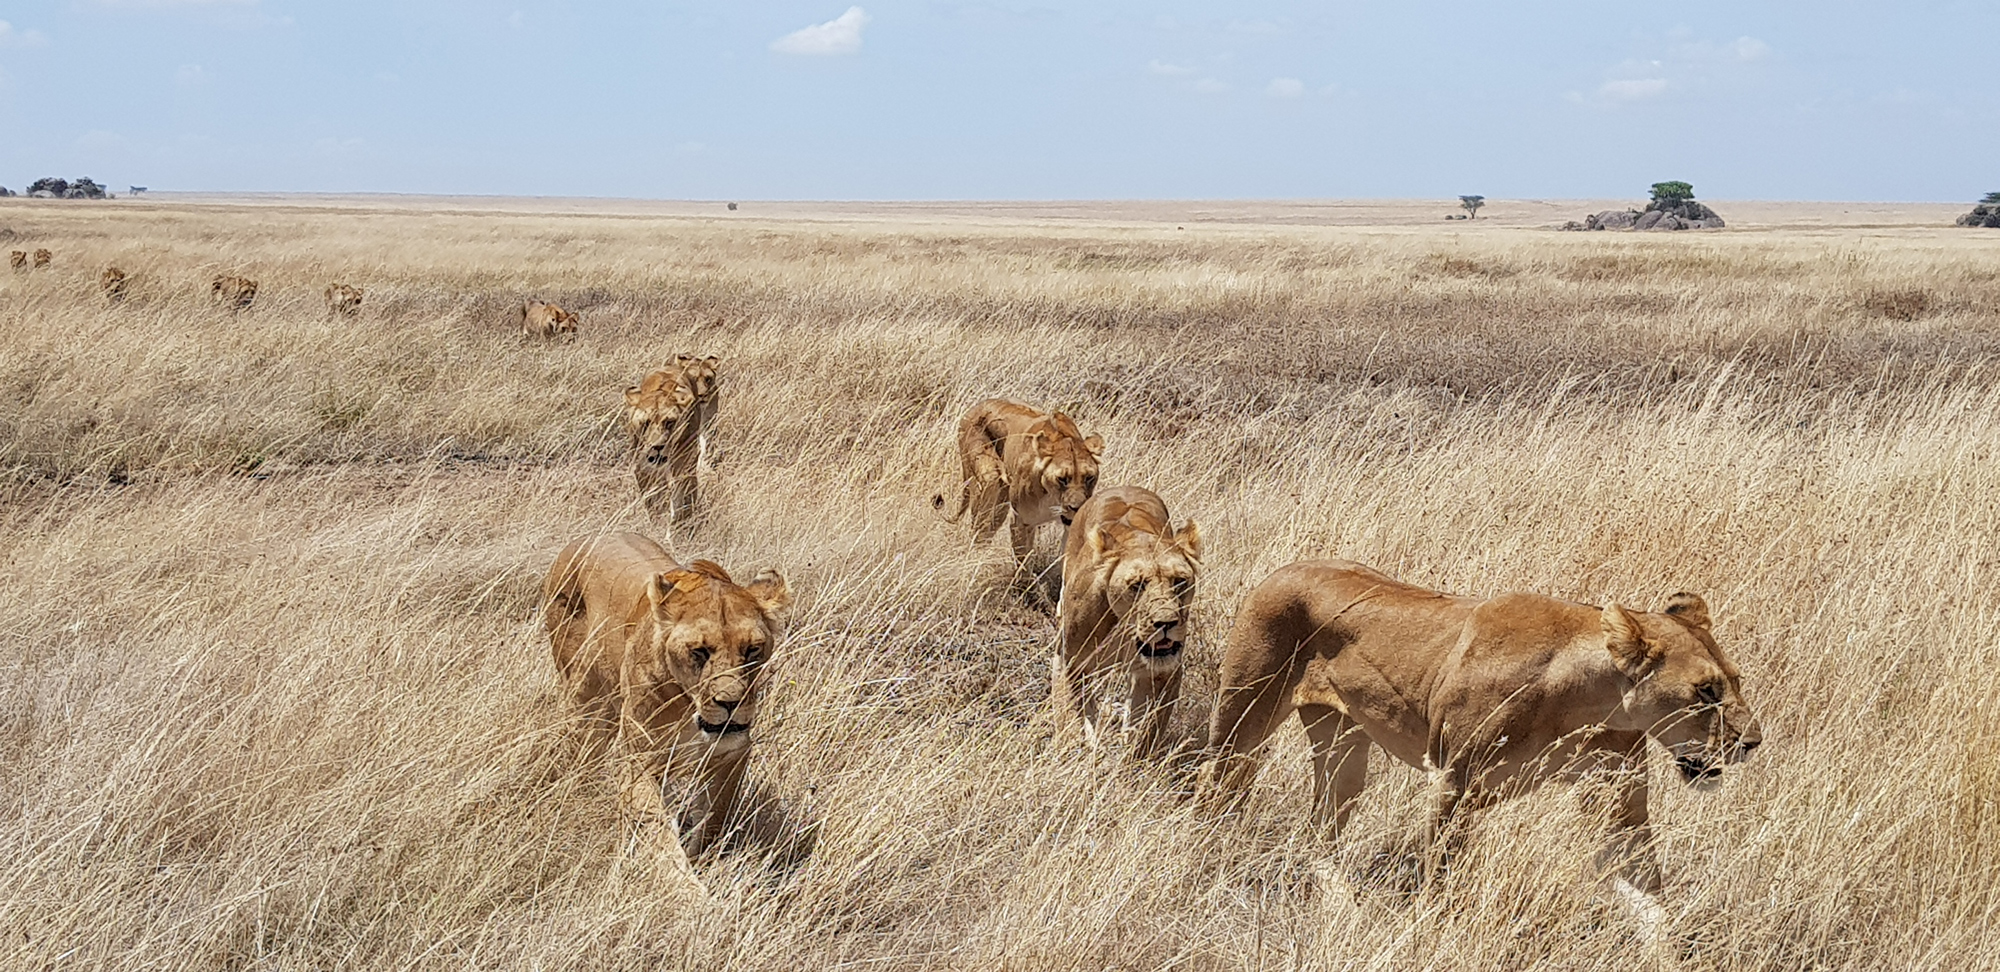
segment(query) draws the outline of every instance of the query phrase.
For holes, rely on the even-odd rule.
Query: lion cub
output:
[[[545,581],[543,616],[558,674],[582,724],[582,755],[587,761],[614,754],[620,769],[622,813],[670,864],[693,880],[687,858],[710,849],[725,832],[748,762],[763,667],[783,635],[783,617],[792,599],[784,578],[776,570],[762,570],[748,585],[738,585],[722,567],[704,560],[683,568],[658,543],[636,533],[580,538],[560,551]],[[684,782],[678,814],[663,795],[664,780]]]
[[[560,335],[576,335],[578,328],[578,316],[555,305],[531,299],[524,302],[519,313],[520,326],[524,337],[550,339]]]
[[[989,399],[974,407],[960,422],[957,446],[962,465],[963,483],[954,521],[970,511],[974,543],[985,542],[1011,514],[1010,538],[1017,565],[1024,562],[1032,548],[1036,528],[1058,518],[1067,527],[1095,490],[1103,442],[1098,435],[1083,436],[1072,419],[1060,412],[1048,414],[1016,400]],[[943,494],[935,494],[932,505],[941,511],[947,502]]]
[[[324,292],[329,317],[354,316],[363,302],[364,290],[342,283],[336,282],[328,286]]]
[[[255,299],[258,288],[257,282],[246,277],[226,274],[214,277],[211,283],[211,298],[228,306],[234,310],[245,310],[251,307]]]
[[[1127,682],[1124,728],[1136,734],[1132,754],[1142,756],[1157,754],[1180,694],[1183,654],[1196,575],[1200,567],[1201,537],[1197,524],[1186,520],[1178,531],[1172,529],[1166,504],[1151,490],[1124,485],[1098,493],[1080,507],[1066,537],[1062,589],[1058,609],[1058,655],[1052,664],[1052,695],[1063,718],[1080,718],[1087,741],[1096,749],[1100,735],[1098,686],[1108,674],[1123,673]]]
[[[1245,598],[1228,639],[1211,730],[1212,761],[1203,767],[1198,793],[1210,810],[1233,803],[1246,792],[1258,769],[1258,750],[1294,711],[1312,743],[1316,822],[1336,837],[1364,785],[1371,746],[1407,764],[1436,771],[1430,854],[1433,867],[1464,834],[1463,820],[1484,807],[1551,781],[1597,776],[1609,782],[1613,833],[1600,862],[1613,869],[1612,888],[1635,910],[1648,936],[1657,939],[1665,913],[1656,900],[1661,880],[1651,844],[1645,764],[1649,738],[1664,747],[1687,783],[1710,782],[1761,744],[1760,724],[1743,698],[1738,670],[1712,636],[1707,606],[1698,595],[1676,593],[1661,612],[1632,612],[1614,603],[1602,609],[1522,592],[1483,599],[1452,596],[1403,583],[1359,564],[1329,559],[1294,563],[1273,573]]]

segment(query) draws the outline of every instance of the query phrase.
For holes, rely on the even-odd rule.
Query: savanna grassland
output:
[[[955,418],[991,394],[1062,406],[1107,441],[1104,482],[1151,486],[1208,541],[1178,738],[1200,745],[1218,653],[1240,595],[1275,567],[1303,557],[1344,555],[1424,585],[1475,595],[1520,589],[1653,608],[1682,588],[1705,595],[1767,740],[1715,793],[1689,792],[1656,765],[1653,813],[1673,924],[1700,969],[1972,969],[2000,964],[2000,235],[1953,229],[1761,229],[1638,236],[1485,225],[1378,227],[962,219],[793,220],[349,205],[228,205],[162,201],[0,205],[1,249],[51,247],[53,268],[0,279],[0,967],[11,969],[1614,969],[1669,966],[1592,887],[1598,824],[1557,788],[1496,810],[1440,882],[1407,897],[1365,880],[1425,810],[1422,774],[1378,757],[1352,833],[1330,846],[1311,832],[1303,735],[1286,729],[1242,817],[1204,820],[1186,804],[1187,764],[1134,766],[1056,733],[1047,704],[1047,605],[1009,584],[1004,541],[976,549],[929,501],[956,485]],[[557,547],[583,532],[657,528],[637,500],[615,411],[619,391],[682,350],[722,356],[725,385],[708,514],[671,538],[680,556],[785,570],[798,599],[755,735],[756,805],[734,850],[697,864],[713,899],[689,900],[622,844],[609,783],[567,761],[537,587]],[[582,314],[575,342],[524,343],[508,311],[532,294]],[[233,314],[207,302],[207,279],[225,271],[262,283],[254,309]],[[318,293],[336,279],[368,290],[357,319],[329,320]],[[95,279],[111,263],[131,273],[128,299],[108,305]]]

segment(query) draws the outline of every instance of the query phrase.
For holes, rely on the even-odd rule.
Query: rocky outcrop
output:
[[[1987,204],[1983,203],[1974,207],[1972,211],[1959,217],[1956,221],[1956,225],[1977,227],[2000,228],[2000,204]]]
[[[1564,224],[1563,229],[1580,231],[1609,230],[1671,231],[1676,230],[1722,228],[1725,224],[1722,218],[1707,206],[1693,200],[1674,200],[1651,202],[1645,210],[1605,211],[1587,216],[1581,224],[1572,221]]]

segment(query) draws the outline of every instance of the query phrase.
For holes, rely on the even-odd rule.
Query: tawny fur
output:
[[[120,268],[113,266],[105,269],[100,276],[100,288],[107,300],[114,302],[121,301],[125,295],[128,278],[126,273]]]
[[[1522,592],[1484,600],[1446,595],[1398,581],[1356,563],[1331,560],[1294,563],[1277,571],[1250,593],[1239,610],[1221,666],[1219,698],[1211,728],[1212,756],[1199,781],[1202,803],[1215,810],[1244,794],[1256,773],[1258,749],[1294,711],[1313,745],[1316,821],[1336,836],[1364,784],[1371,743],[1409,765],[1435,769],[1436,797],[1430,827],[1432,861],[1440,860],[1464,831],[1462,819],[1480,808],[1552,780],[1600,776],[1609,782],[1613,834],[1604,856],[1615,884],[1643,915],[1657,915],[1660,880],[1650,841],[1645,764],[1648,737],[1664,744],[1689,782],[1710,779],[1761,742],[1759,723],[1741,696],[1739,672],[1710,635],[1707,607],[1697,595],[1678,594],[1661,613],[1631,612],[1615,604],[1601,609]]]
[[[1192,520],[1173,530],[1165,503],[1151,490],[1126,485],[1097,493],[1080,507],[1066,534],[1061,598],[1058,610],[1058,655],[1051,667],[1052,697],[1064,718],[1079,719],[1093,746],[1101,736],[1098,688],[1109,677],[1121,677],[1125,683],[1124,728],[1133,734],[1132,755],[1144,756],[1158,753],[1180,694],[1191,603],[1201,555],[1201,532]]]
[[[543,619],[564,693],[580,720],[582,757],[589,761],[610,754],[620,767],[620,811],[664,859],[685,873],[689,856],[704,853],[724,834],[747,767],[763,666],[784,633],[781,619],[791,600],[785,581],[776,571],[761,571],[751,583],[738,586],[720,566],[701,560],[684,569],[658,544],[638,534],[622,533],[578,539],[560,551],[545,581]],[[662,789],[668,779],[686,786],[671,808]]]
[[[364,293],[362,289],[342,283],[336,282],[325,288],[324,295],[329,316],[352,316],[357,313],[363,301]]]
[[[250,308],[254,302],[258,288],[258,283],[241,275],[217,275],[211,282],[211,298],[224,304],[234,310],[242,310]]]
[[[519,324],[524,337],[550,339],[560,335],[576,335],[578,328],[578,319],[576,315],[553,304],[531,299],[524,302],[519,312]]]
[[[651,373],[624,392],[625,421],[633,454],[635,480],[648,510],[678,523],[692,515],[697,501],[700,442],[698,402],[694,392],[683,382],[677,369],[662,369]]]
[[[46,248],[35,249],[33,256],[33,267],[38,270],[47,268],[51,264],[52,258],[52,252]]]
[[[1007,521],[1016,564],[1024,562],[1032,548],[1036,528],[1058,518],[1066,525],[1095,490],[1103,442],[1098,435],[1083,436],[1072,419],[1060,412],[1049,414],[1015,400],[989,399],[974,407],[961,421],[957,443],[964,482],[953,519],[969,514],[974,543],[985,542]],[[943,493],[933,496],[933,506],[942,510],[946,501]]]

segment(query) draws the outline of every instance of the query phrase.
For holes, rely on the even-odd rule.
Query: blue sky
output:
[[[150,0],[0,0],[0,183],[15,189],[43,174],[174,189],[441,192],[693,198],[941,199],[1403,197],[1636,197],[1654,180],[1686,179],[1708,198],[1956,201],[2000,188],[2000,4],[1989,2],[1485,2],[987,3],[908,0],[733,2]]]

